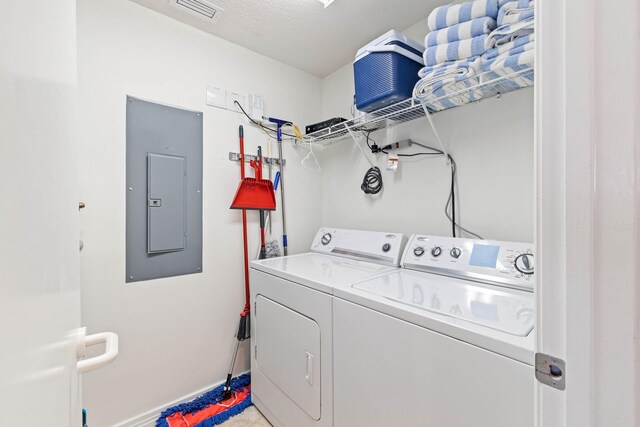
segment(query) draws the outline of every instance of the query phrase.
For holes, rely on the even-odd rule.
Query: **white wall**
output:
[[[236,326],[244,303],[240,213],[228,209],[239,180],[239,165],[228,160],[228,151],[238,151],[237,125],[245,124],[248,152],[254,152],[258,143],[266,147],[266,135],[248,125],[241,115],[205,106],[205,86],[209,84],[244,93],[254,91],[264,94],[266,113],[305,124],[320,116],[320,108],[314,100],[320,99],[321,83],[319,79],[219,39],[125,0],[84,0],[78,2],[79,118],[81,200],[88,204],[81,214],[81,235],[86,245],[81,255],[83,292],[82,301],[83,322],[91,332],[111,330],[120,335],[121,354],[115,363],[103,370],[90,373],[84,377],[85,406],[89,411],[90,425],[109,426],[158,407],[224,379],[230,360]],[[125,284],[125,98],[126,94],[204,112],[204,262],[202,274]],[[320,224],[320,180],[318,175],[298,166],[307,151],[285,145],[289,239],[291,252],[305,250]],[[257,246],[258,231],[257,214],[249,213],[252,253]],[[248,354],[243,351],[237,365],[237,372],[248,369]],[[280,223],[279,212],[274,219],[274,231]]]
[[[533,90],[529,88],[437,114],[434,121],[447,148],[457,162],[458,170],[459,220],[462,225],[486,238],[527,242],[533,242],[534,209],[533,150]],[[386,156],[381,153],[375,161],[383,172],[384,190],[379,197],[365,195],[359,188],[365,173],[370,165],[350,138],[342,142],[328,146],[320,155],[323,170],[322,185],[325,190],[322,206],[322,222],[327,226],[370,229],[399,232],[450,235],[451,227],[444,214],[444,207],[449,193],[450,171],[442,158],[420,159],[400,159],[399,171],[393,172],[386,171]],[[351,106],[354,90],[352,63],[347,65],[323,79],[322,117],[351,117]],[[432,146],[437,145],[426,118],[395,127],[391,131],[381,130],[370,135],[379,143],[389,143],[408,138]],[[427,31],[426,22],[422,20],[404,32],[421,43]],[[402,151],[406,153],[419,150],[415,148]]]

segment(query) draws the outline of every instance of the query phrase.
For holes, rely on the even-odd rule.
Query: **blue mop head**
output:
[[[224,384],[209,391],[192,401],[180,404],[163,411],[156,423],[156,427],[170,427],[169,423],[166,419],[177,413],[181,413],[184,415],[196,413],[221,402],[224,389]],[[199,423],[195,427],[211,427],[222,423],[232,417],[242,412],[251,405],[251,395],[249,391],[246,398],[225,410]],[[250,385],[250,374],[245,374],[232,379],[231,386],[232,391],[237,392],[241,391]]]

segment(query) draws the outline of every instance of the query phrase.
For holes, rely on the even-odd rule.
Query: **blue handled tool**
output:
[[[279,176],[280,190],[281,194],[282,216],[283,242],[283,253],[285,257],[288,253],[288,247],[286,227],[285,202],[284,177],[284,165],[282,153],[282,127],[286,125],[291,125],[291,122],[269,117],[267,118],[269,122],[276,124],[277,128],[277,137],[279,160],[280,167]],[[276,179],[278,183],[278,175]]]
[[[276,172],[274,183],[274,190],[276,190],[278,189],[278,185],[280,180],[280,171]]]

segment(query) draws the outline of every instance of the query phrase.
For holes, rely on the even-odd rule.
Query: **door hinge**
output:
[[[254,313],[253,311],[254,317],[257,317],[257,302],[254,302]]]
[[[258,356],[257,350],[257,346],[258,345],[254,346],[254,358],[256,361]]]
[[[535,353],[535,375],[537,380],[542,383],[560,390],[565,390],[566,373],[565,368],[565,361],[561,359],[545,354],[539,353]]]

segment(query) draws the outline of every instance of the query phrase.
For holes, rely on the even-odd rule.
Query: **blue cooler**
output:
[[[359,50],[354,63],[355,97],[356,108],[361,111],[371,112],[412,97],[414,86],[419,81],[418,72],[425,65],[422,56],[425,49],[422,45],[408,38],[401,32],[391,30]]]

